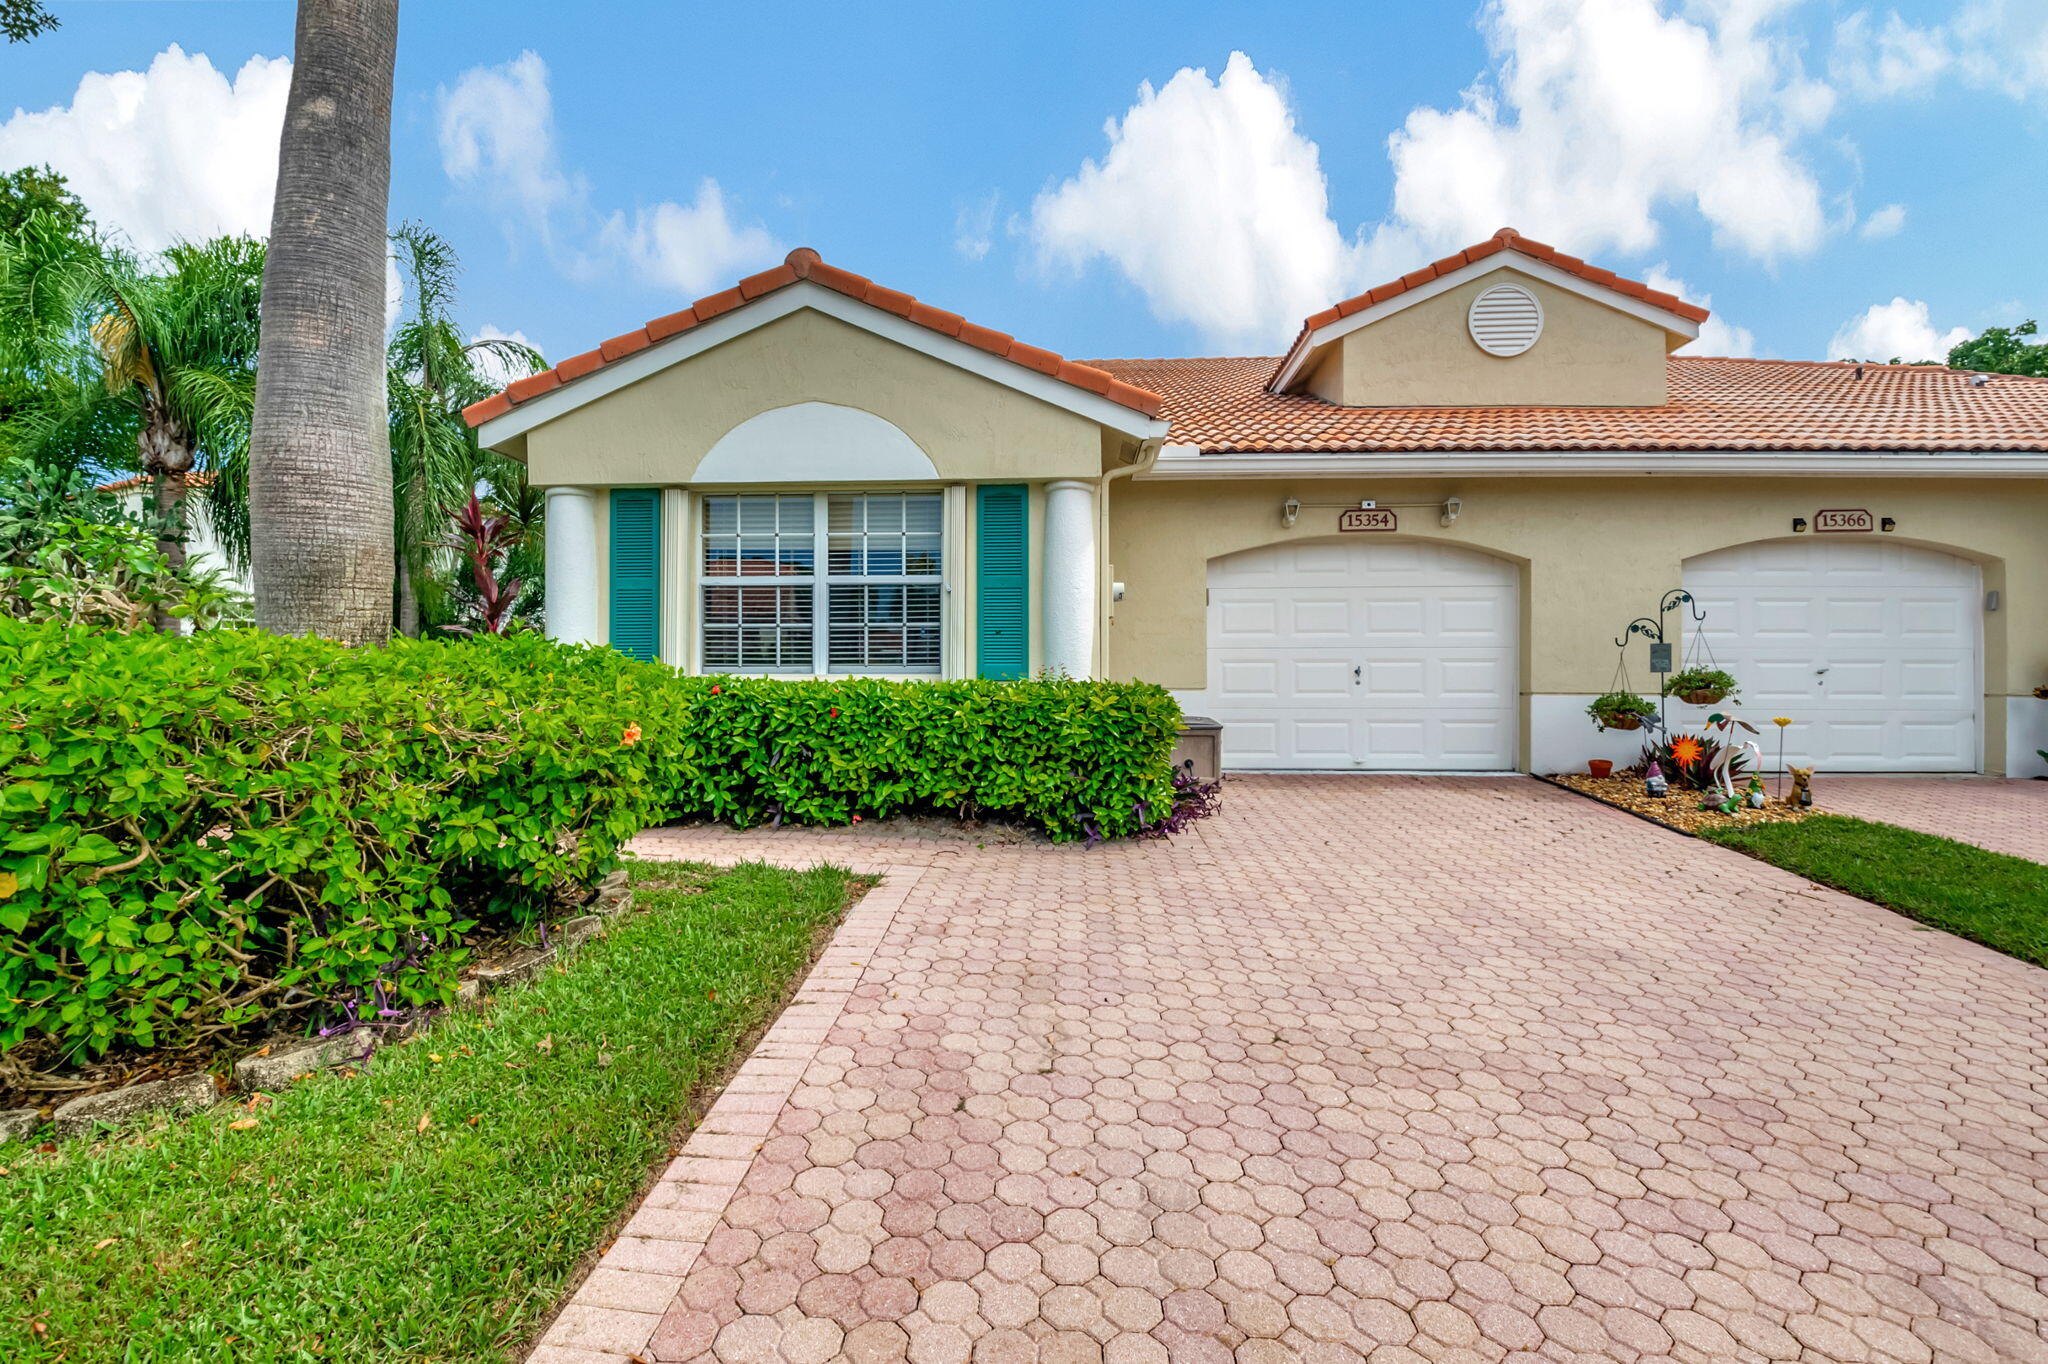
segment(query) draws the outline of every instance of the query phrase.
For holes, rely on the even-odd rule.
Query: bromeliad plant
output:
[[[1626,731],[1641,728],[1646,717],[1657,715],[1656,705],[1645,698],[1629,692],[1611,692],[1599,697],[1588,706],[1587,713],[1601,730],[1612,729]]]
[[[1649,743],[1642,749],[1638,762],[1646,770],[1654,761],[1675,787],[1704,791],[1714,786],[1713,763],[1721,745],[1719,740],[1709,735],[1689,735],[1681,734],[1667,740]],[[1730,778],[1740,777],[1748,768],[1748,760],[1738,748],[1729,765]]]

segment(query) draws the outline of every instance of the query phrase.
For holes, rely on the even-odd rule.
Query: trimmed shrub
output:
[[[565,650],[534,637],[467,644],[398,643],[379,651],[237,631],[182,638],[0,623],[0,993],[0,1049],[40,1036],[89,1055],[116,1043],[178,1046],[268,1015],[356,997],[367,1012],[443,1002],[451,996],[465,935],[481,917],[527,923],[560,891],[586,885],[616,864],[618,844],[656,817],[677,730],[658,673],[605,650]]]
[[[1171,695],[1154,684],[1075,681],[1055,678],[1008,681],[779,680],[755,677],[677,677],[672,686],[685,719],[678,779],[666,800],[673,815],[751,825],[769,822],[832,824],[926,810],[960,817],[994,817],[1036,824],[1057,840],[1132,836],[1167,818],[1174,804],[1170,757],[1182,716]]]
[[[603,648],[568,648],[529,634],[456,643],[401,641],[379,650],[230,630],[183,638],[0,621],[0,1051],[37,1038],[84,1057],[117,1045],[180,1047],[274,1014],[311,1019],[336,1006],[373,1018],[448,1001],[477,925],[522,927],[615,867],[622,842],[662,817],[826,825],[920,811],[1029,821],[1058,839],[1122,837],[1178,827],[1200,809],[1177,809],[1169,762],[1180,710],[1159,686],[1057,680],[908,682],[685,678]]]

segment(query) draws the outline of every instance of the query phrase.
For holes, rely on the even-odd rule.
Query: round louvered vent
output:
[[[1468,315],[1469,331],[1476,344],[1493,356],[1510,357],[1524,353],[1536,343],[1543,328],[1543,315],[1540,303],[1527,289],[1515,284],[1502,283],[1486,289],[1473,300]]]

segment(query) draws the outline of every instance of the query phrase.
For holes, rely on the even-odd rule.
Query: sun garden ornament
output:
[[[1772,719],[1771,723],[1777,727],[1780,737],[1780,748],[1778,770],[1778,797],[1782,803],[1784,797],[1783,786],[1784,782],[1785,766],[1784,758],[1785,730],[1793,721],[1791,717],[1778,716]]]

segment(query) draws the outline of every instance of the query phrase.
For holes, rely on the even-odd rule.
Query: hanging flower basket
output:
[[[1622,731],[1631,731],[1640,729],[1642,725],[1642,717],[1634,713],[1624,713],[1614,715],[1606,719],[1604,727],[1611,730]]]
[[[1611,692],[1598,698],[1588,706],[1587,713],[1600,729],[1629,731],[1642,728],[1644,716],[1656,713],[1656,707],[1648,700],[1632,693],[1622,692]]]
[[[1674,696],[1691,705],[1716,705],[1734,696],[1738,689],[1737,680],[1730,674],[1717,668],[1703,667],[1690,667],[1667,678],[1664,688],[1666,696]]]

